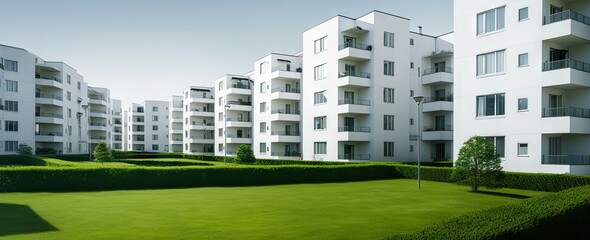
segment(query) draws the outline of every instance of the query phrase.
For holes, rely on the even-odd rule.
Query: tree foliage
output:
[[[471,186],[471,191],[478,191],[479,186],[484,186],[491,189],[500,187],[501,182],[504,178],[504,173],[501,166],[501,161],[499,155],[497,154],[493,143],[480,136],[472,137],[464,143],[459,152],[457,160],[455,163],[455,168],[452,174],[452,178],[462,184]]]
[[[31,155],[33,154],[32,149],[33,148],[24,143],[20,143],[17,148],[17,153],[23,155]]]
[[[102,142],[98,143],[93,152],[94,157],[94,161],[106,161],[111,160],[114,158],[113,157],[105,142]]]
[[[252,150],[249,146],[245,144],[241,144],[238,148],[236,157],[236,161],[239,163],[252,163],[256,160]]]

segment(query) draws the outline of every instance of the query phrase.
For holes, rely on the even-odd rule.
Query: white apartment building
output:
[[[456,0],[454,4],[455,14],[455,66],[461,66],[460,71],[455,71],[456,77],[454,98],[455,120],[455,157],[464,141],[475,135],[483,136],[494,142],[501,157],[504,169],[508,171],[590,174],[590,116],[590,0],[552,0],[478,1]]]
[[[116,150],[123,151],[123,123],[124,119],[122,115],[122,107],[121,100],[115,99],[111,99],[112,109],[111,107],[112,122],[111,141],[110,150]]]
[[[0,45],[0,63],[2,63],[0,89],[0,129],[0,154],[15,154],[18,144],[24,143],[32,147],[36,153],[88,153],[87,143],[88,139],[87,130],[88,118],[84,108],[88,106],[87,87],[82,76],[78,74],[76,70],[62,62],[54,62],[46,61],[23,49],[4,45]]]
[[[252,77],[253,81],[253,117],[253,152],[257,158],[278,159],[301,158],[301,111],[300,107],[301,97],[301,80],[302,68],[301,55],[290,55],[273,53],[259,60],[254,63],[254,71]]]
[[[244,75],[226,75],[215,81],[215,115],[215,125],[216,130],[215,139],[215,155],[222,156],[225,154],[230,155],[235,155],[240,144],[252,145],[252,80],[250,79],[252,72]]]
[[[183,152],[183,96],[172,96],[169,102],[169,152]]]
[[[132,103],[127,112],[127,151],[133,151],[160,152],[165,152],[169,151],[169,102],[165,101],[147,100],[141,104]]]
[[[423,160],[446,158],[453,148],[448,130],[453,128],[443,126],[452,125],[452,109],[445,98],[433,98],[439,95],[446,97],[452,93],[452,78],[444,80],[430,79],[425,75],[421,80],[423,69],[428,76],[437,73],[443,61],[447,66],[452,67],[451,55],[441,54],[444,50],[452,53],[448,43],[441,39],[409,31],[409,19],[377,11],[373,11],[358,18],[337,16],[309,29],[303,33],[302,120],[302,141],[303,159],[357,161],[415,161],[417,154],[415,150],[417,142],[416,116],[417,105],[410,96],[417,95],[425,96],[430,106],[423,105],[422,126],[428,126],[423,135],[424,142],[421,149]]]
[[[92,152],[99,142],[105,142],[109,148],[112,146],[112,116],[111,105],[110,90],[103,88],[88,86],[89,110],[89,129],[91,148]]]
[[[201,87],[193,86],[183,91],[183,95],[184,99],[181,104],[181,118],[180,125],[183,126],[181,132],[184,131],[184,136],[183,140],[184,148],[181,152],[195,154],[214,154],[215,134],[215,114],[214,107],[215,101],[213,88],[207,87]],[[183,110],[182,108],[182,104],[184,104]]]

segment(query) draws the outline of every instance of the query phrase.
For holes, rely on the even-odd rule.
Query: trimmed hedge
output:
[[[590,186],[582,186],[541,197],[529,199],[516,203],[474,212],[432,225],[412,234],[392,236],[386,239],[550,239],[581,238],[589,236],[590,230],[587,225],[590,220]]]
[[[39,166],[47,166],[46,162],[42,160],[31,155],[1,155],[0,158],[0,164],[7,164],[12,165],[10,164],[18,165]]]
[[[175,161],[141,160],[134,160],[118,159],[114,159],[116,160],[106,161],[107,162],[113,162],[126,163],[135,165],[139,166],[154,167],[176,166],[213,166],[213,164],[204,162],[200,162],[184,160],[180,159],[179,161]]]
[[[46,155],[39,155],[39,157],[45,157],[57,159],[61,160],[77,162],[78,161],[90,161],[90,156],[87,154],[48,154]]]
[[[555,192],[579,186],[590,185],[590,176],[586,176],[566,174],[557,174],[535,173],[528,173],[506,172],[505,178],[502,187],[541,191],[550,191]]]
[[[425,180],[443,182],[451,182],[451,175],[454,168],[440,167],[435,167],[421,166],[420,170],[420,176],[421,180]],[[417,179],[418,167],[414,165],[399,164],[395,164],[395,170],[404,178]]]
[[[440,167],[454,167],[453,162],[454,161],[435,161],[431,162],[421,162],[421,166],[425,166]],[[401,162],[402,164],[413,165],[417,165],[417,162]]]

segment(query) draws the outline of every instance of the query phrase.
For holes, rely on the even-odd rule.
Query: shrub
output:
[[[38,155],[55,154],[57,153],[55,149],[51,148],[37,148],[35,152],[37,156]]]
[[[453,182],[451,178],[451,173],[452,175],[453,168],[443,167],[431,167],[425,166],[421,168],[420,174],[421,180],[425,180],[443,182]],[[394,164],[395,171],[403,178],[408,178],[417,179],[417,166],[413,165],[398,164]]]
[[[495,146],[484,138],[480,136],[474,136],[467,140],[460,149],[452,176],[456,180],[460,183],[470,186],[472,191],[478,191],[479,186],[484,186],[488,188],[495,188],[500,187],[501,182],[504,177],[504,174],[502,170],[500,157],[496,151]]]
[[[241,144],[238,148],[236,156],[236,159],[237,163],[254,163],[256,159],[255,158],[252,150],[249,146],[245,144]]]
[[[566,174],[531,173],[527,173],[507,172],[503,183],[503,187],[512,188],[541,191],[548,191],[555,192],[579,186],[590,185],[590,176],[586,176]]]
[[[17,148],[17,153],[23,155],[31,155],[33,154],[32,149],[33,148],[24,143],[20,143]]]
[[[101,141],[95,148],[93,152],[94,157],[94,161],[108,161],[113,159],[113,156],[112,156],[110,151],[107,146],[106,143]]]
[[[34,156],[30,155],[3,155],[1,156],[0,157],[0,164],[6,164],[34,166],[44,166],[46,165],[45,161],[42,160]]]

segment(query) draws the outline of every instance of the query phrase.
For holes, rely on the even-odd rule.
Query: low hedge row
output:
[[[46,157],[51,158],[68,161],[74,161],[72,162],[81,161],[90,161],[90,157],[89,154],[49,154],[45,155],[39,155],[39,157]]]
[[[17,165],[41,166],[43,166],[47,165],[46,162],[40,159],[33,156],[23,155],[1,155],[0,158],[0,164]]]
[[[421,166],[420,171],[420,176],[421,180],[425,180],[443,182],[451,182],[451,175],[454,168],[440,167],[435,167]],[[408,178],[417,179],[418,171],[418,167],[414,165],[398,164],[394,165],[396,171],[404,178]]]
[[[342,182],[397,178],[401,176],[389,165],[372,164],[352,165],[340,166],[245,166],[223,167],[120,167],[114,168],[104,167],[71,167],[65,168],[29,167],[0,169],[0,192],[73,191],[85,191],[131,189],[181,188],[213,186],[249,186],[308,183]]]
[[[431,162],[421,162],[421,166],[425,166],[440,167],[452,167],[454,166],[452,161],[435,161]],[[417,162],[400,162],[403,164],[413,165],[417,165]]]
[[[204,162],[200,162],[184,160],[181,159],[177,161],[172,161],[144,160],[122,159],[116,159],[111,162],[115,162],[126,163],[131,164],[139,166],[162,167],[169,166],[213,166],[213,164]]]
[[[590,220],[590,186],[582,186],[541,197],[529,199],[516,203],[474,212],[432,225],[412,234],[391,236],[387,239],[548,239],[585,238],[590,236],[590,229],[587,225]]]
[[[503,186],[507,188],[512,188],[532,190],[543,191],[550,191],[555,192],[579,186],[590,185],[590,176],[586,176],[566,174],[556,174],[534,173],[527,173],[507,172],[504,181]]]

